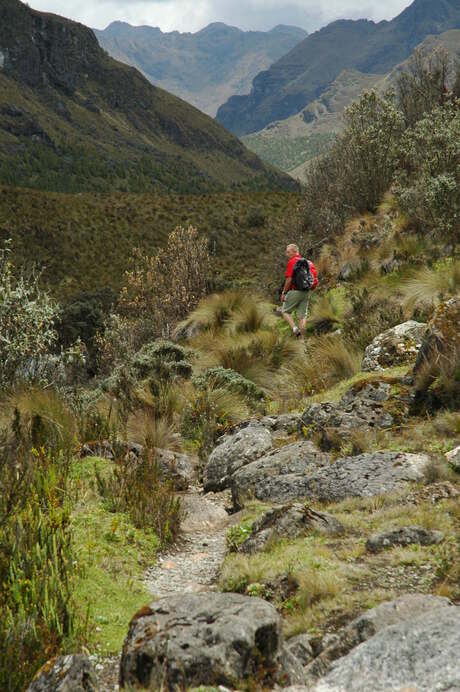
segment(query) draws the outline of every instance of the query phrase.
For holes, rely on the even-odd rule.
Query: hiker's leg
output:
[[[309,304],[310,294],[306,293],[305,297],[299,306],[298,311],[299,319],[299,327],[302,337],[305,333],[307,318]]]
[[[283,304],[282,311],[282,316],[284,319],[290,326],[294,334],[298,333],[298,329],[292,314],[297,305],[297,301],[295,295],[296,291],[289,291],[286,295],[285,300]]]
[[[294,319],[291,314],[290,314],[286,312],[282,312],[282,316],[284,320],[288,323],[293,330],[295,329],[296,325]]]

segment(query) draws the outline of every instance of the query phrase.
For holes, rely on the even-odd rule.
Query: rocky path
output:
[[[186,515],[182,527],[183,535],[177,544],[169,551],[161,556],[156,564],[148,569],[145,576],[146,584],[154,599],[178,593],[212,590],[226,552],[226,530],[229,518],[222,504],[203,496],[199,489],[195,487],[186,493],[183,500]]]
[[[195,485],[182,495],[185,517],[182,523],[182,535],[178,542],[170,549],[159,557],[156,563],[147,569],[145,575],[145,583],[152,596],[152,600],[177,593],[210,591],[214,590],[219,571],[226,553],[226,533],[231,519],[224,507],[228,500],[224,493],[204,495],[201,487]],[[115,657],[102,660],[92,657],[98,678],[98,692],[115,692],[119,690],[118,681],[119,659]]]

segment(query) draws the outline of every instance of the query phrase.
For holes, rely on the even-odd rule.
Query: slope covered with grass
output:
[[[35,11],[18,0],[4,0],[0,9],[0,52],[2,56],[0,72],[0,181],[7,184],[70,192],[100,190],[199,192],[243,186],[248,189],[292,188],[292,182],[277,171],[267,166],[213,120],[183,101],[152,85],[136,70],[112,59],[99,45],[92,31],[84,26],[58,16]]]

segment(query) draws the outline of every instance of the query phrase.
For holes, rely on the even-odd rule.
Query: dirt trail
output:
[[[199,486],[192,486],[182,495],[185,517],[182,526],[182,534],[177,544],[159,557],[156,563],[147,569],[144,578],[147,587],[152,596],[152,600],[181,592],[193,592],[214,590],[219,571],[226,553],[226,532],[231,520],[223,505],[227,500],[224,494],[215,495],[211,494],[205,496]],[[119,659],[115,657],[101,661],[95,657],[93,658],[98,678],[98,692],[118,692],[118,671]]]

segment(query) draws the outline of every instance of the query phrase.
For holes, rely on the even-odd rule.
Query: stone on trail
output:
[[[405,546],[413,544],[427,545],[438,544],[444,540],[444,535],[441,531],[429,530],[422,527],[414,526],[407,526],[390,531],[372,535],[368,539],[366,543],[366,551],[376,553],[393,546]]]
[[[312,688],[312,692],[387,692],[391,690],[416,690],[416,692],[433,692],[433,690],[460,690],[460,606],[449,606],[432,609],[417,616],[386,627],[343,657],[334,662],[329,673]]]
[[[362,366],[362,371],[370,371],[381,370],[387,367],[393,366],[414,361],[421,346],[427,325],[413,320],[410,320],[394,327],[376,336],[372,342],[365,350]]]
[[[27,692],[96,692],[98,688],[95,673],[91,662],[87,656],[82,654],[74,654],[72,655],[62,656],[52,659],[40,668],[33,680],[27,689]]]
[[[262,670],[269,674],[275,672],[279,665],[282,643],[281,620],[274,606],[261,599],[230,593],[205,593],[201,594],[181,594],[163,598],[142,609],[133,617],[123,647],[120,668],[120,687],[139,686],[154,689],[174,689],[178,687],[221,684],[231,686]]]
[[[316,531],[330,535],[339,535],[344,533],[344,527],[336,518],[327,513],[317,511],[300,503],[295,503],[272,508],[253,524],[251,533],[239,547],[240,552],[252,553],[262,550],[269,541],[284,538],[296,538],[310,531]]]
[[[249,425],[248,427],[242,428],[232,435],[225,436],[221,443],[213,450],[205,467],[203,475],[203,483],[205,491],[218,491],[229,487],[232,474],[238,469],[263,455],[272,448],[272,438],[270,432],[264,427],[260,425]]]
[[[322,650],[318,656],[304,668],[305,680],[312,684],[319,678],[325,675],[330,668],[332,663],[346,655],[355,647],[371,638],[378,632],[389,626],[402,622],[410,621],[422,614],[432,610],[446,607],[451,604],[447,598],[436,596],[420,594],[407,594],[392,601],[385,602],[363,613],[331,637],[331,643],[328,644],[326,639]]]
[[[339,458],[332,464],[328,455],[298,447],[296,456],[292,447],[308,443],[295,443],[268,455],[242,468],[234,474],[232,482],[232,497],[236,509],[243,507],[247,499],[256,499],[262,501],[285,502],[306,498],[325,502],[340,501],[348,497],[370,497],[395,491],[410,482],[423,480],[425,467],[431,461],[427,455],[395,452],[381,452],[367,453],[352,457]]]

